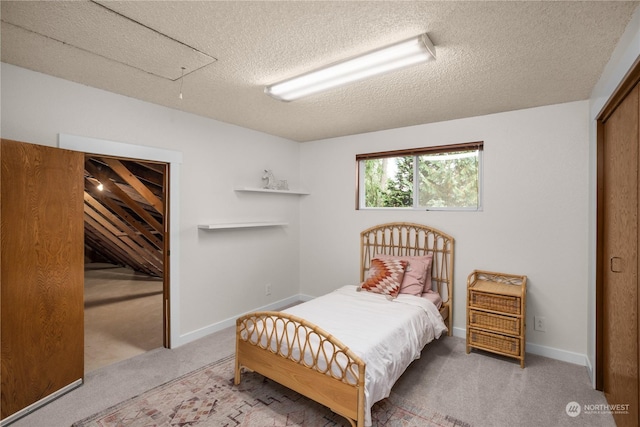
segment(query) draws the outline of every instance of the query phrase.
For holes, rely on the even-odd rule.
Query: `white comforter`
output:
[[[423,298],[401,294],[396,299],[390,300],[385,296],[364,291],[357,292],[357,286],[345,286],[335,291],[284,311],[310,321],[336,337],[366,362],[365,381],[365,425],[371,426],[371,406],[376,402],[389,396],[392,387],[411,362],[419,357],[423,347],[432,340],[440,337],[447,329],[438,310],[433,303]]]

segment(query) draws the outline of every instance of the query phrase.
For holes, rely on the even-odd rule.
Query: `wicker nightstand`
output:
[[[524,368],[525,354],[525,336],[526,276],[475,270],[468,276],[467,287],[467,342],[466,349],[468,353],[475,348],[518,359],[522,368]]]

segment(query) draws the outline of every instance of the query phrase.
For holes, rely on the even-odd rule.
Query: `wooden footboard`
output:
[[[285,313],[264,311],[252,313],[239,318],[236,322],[236,347],[235,384],[240,384],[242,367],[259,373],[329,408],[334,412],[348,419],[352,426],[364,427],[365,401],[364,393],[365,371],[365,363],[347,347],[338,340],[317,326],[296,316]]]

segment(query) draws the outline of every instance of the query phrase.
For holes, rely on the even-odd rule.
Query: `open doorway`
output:
[[[84,218],[85,242],[85,373],[150,350],[168,345],[167,340],[166,315],[164,301],[168,300],[166,257],[167,237],[167,163],[162,163],[87,154],[85,160]]]

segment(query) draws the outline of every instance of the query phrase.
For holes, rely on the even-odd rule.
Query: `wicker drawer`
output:
[[[472,307],[502,312],[506,314],[515,314],[519,315],[521,308],[520,299],[521,298],[507,295],[492,294],[480,292],[470,289],[470,298],[469,305]]]
[[[469,326],[480,328],[507,334],[519,336],[521,331],[521,322],[520,318],[516,317],[505,316],[473,310],[469,310]]]
[[[478,330],[474,329],[470,329],[469,335],[470,345],[483,349],[513,356],[520,356],[520,339]]]

